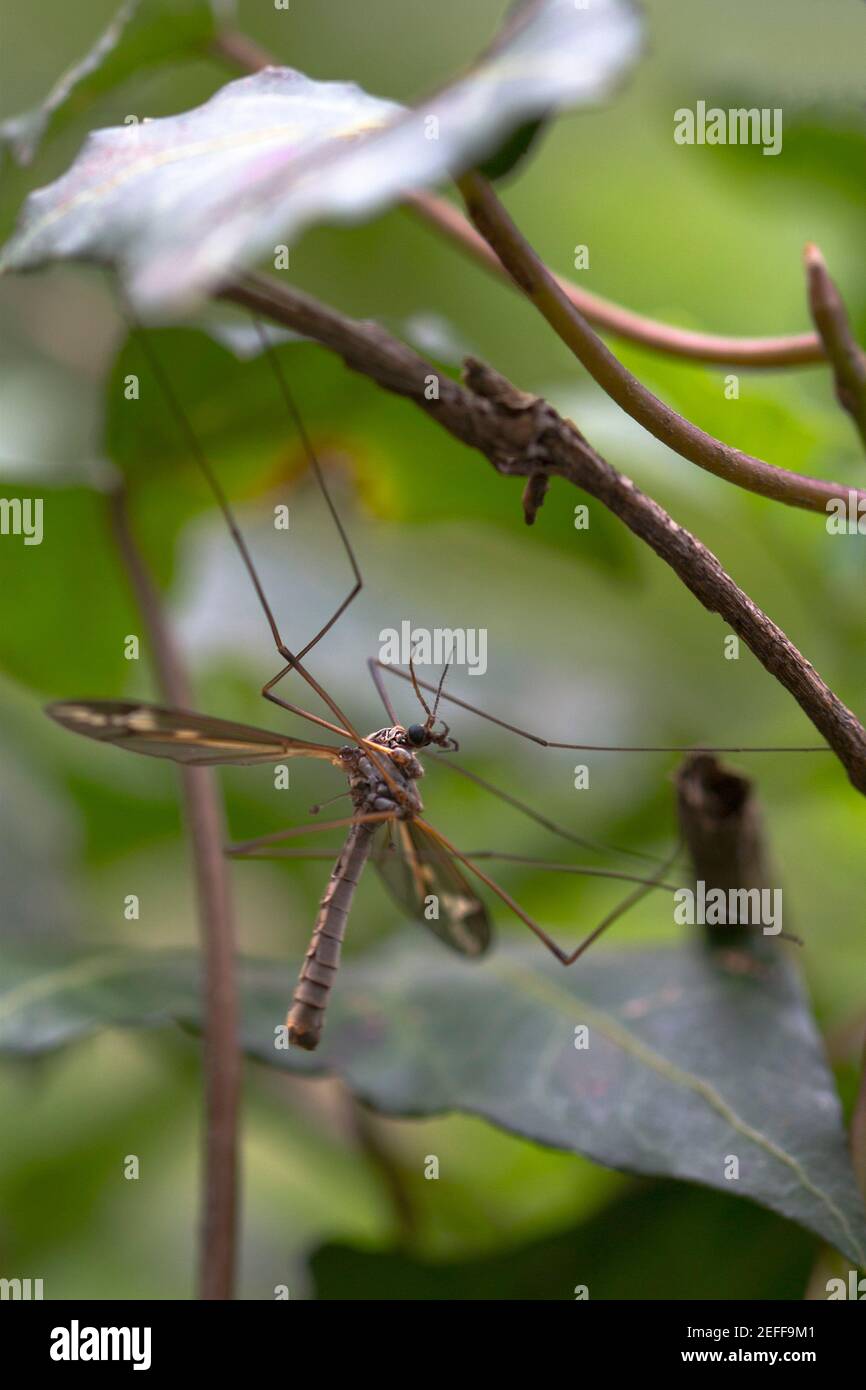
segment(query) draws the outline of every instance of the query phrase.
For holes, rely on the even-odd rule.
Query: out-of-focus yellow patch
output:
[[[392,457],[388,450],[379,448],[357,435],[333,431],[319,431],[310,433],[310,441],[329,489],[335,494],[335,503],[339,504],[339,495],[348,485],[364,512],[377,518],[395,521],[404,518],[405,509]],[[288,482],[294,486],[309,479],[315,485],[306,451],[300,443],[292,443],[289,448],[281,448],[270,464],[259,472],[243,495],[251,498],[269,493]]]

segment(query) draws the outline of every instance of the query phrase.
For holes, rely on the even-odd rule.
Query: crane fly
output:
[[[351,818],[314,827],[320,829],[349,825],[346,841],[329,878],[294,995],[288,1022],[290,1041],[311,1051],[319,1042],[329,993],[339,964],[341,946],[355,889],[367,860],[374,855],[393,894],[410,916],[424,917],[424,907],[433,899],[444,916],[431,919],[431,926],[445,942],[468,957],[486,952],[492,936],[487,910],[446,848],[446,842],[419,817],[423,808],[415,783],[424,773],[417,752],[431,744],[450,747],[447,727],[437,731],[433,711],[424,724],[394,725],[376,731],[357,744],[317,744],[241,724],[159,706],[112,701],[72,701],[52,703],[46,712],[66,729],[144,755],[167,758],[190,766],[247,765],[299,757],[325,759],[346,773],[354,812]]]
[[[424,771],[418,752],[433,745],[448,751],[457,747],[446,725],[437,726],[435,703],[424,722],[404,726],[396,722],[354,742],[342,745],[310,742],[239,723],[155,705],[108,700],[56,701],[46,712],[67,730],[147,756],[166,758],[189,766],[254,765],[296,757],[324,759],[345,773],[353,806],[352,817],[276,832],[230,850],[238,857],[261,857],[277,842],[306,831],[347,828],[346,840],[329,877],[297,984],[287,1022],[290,1043],[312,1051],[320,1041],[330,991],[335,980],[351,904],[363,869],[371,857],[391,892],[408,917],[424,921],[444,943],[469,958],[483,955],[493,941],[488,911],[466,876],[460,861],[480,877],[534,930],[565,965],[574,961],[599,933],[599,928],[571,953],[562,952],[544,931],[492,880],[421,817],[423,806],[416,785]],[[611,877],[635,880],[645,890],[661,881],[611,871]]]
[[[348,817],[290,827],[226,849],[235,858],[322,857],[282,847],[285,840],[314,831],[344,829],[347,836],[329,877],[287,1017],[289,1042],[311,1051],[319,1044],[355,890],[365,864],[372,860],[407,917],[422,921],[446,944],[466,957],[480,957],[489,949],[493,934],[489,913],[468,875],[481,882],[524,922],[563,965],[571,965],[616,920],[651,888],[674,891],[663,877],[679,853],[679,847],[648,876],[608,869],[566,865],[485,850],[465,855],[424,819],[418,783],[424,772],[419,754],[432,748],[449,755],[459,748],[438,712],[442,698],[541,746],[613,752],[600,745],[554,742],[494,716],[443,690],[447,664],[436,687],[418,678],[410,655],[408,673],[371,657],[367,666],[391,723],[363,737],[305,664],[304,658],[324,638],[363,587],[361,572],[281,365],[258,320],[252,320],[354,575],[353,587],[321,629],[296,653],[285,643],[226,494],[186,416],[144,328],[132,327],[187,445],[218,504],[249,577],[283,666],[262,688],[261,695],[285,711],[346,741],[316,742],[184,710],[152,704],[92,699],[55,702],[45,712],[69,731],[143,755],[169,759],[188,766],[253,765],[298,758],[325,760],[345,775],[353,813]],[[499,858],[554,871],[622,879],[633,885],[627,896],[571,952],[563,950],[513,898],[477,865],[481,858]],[[562,838],[595,850],[605,848],[570,831],[451,760],[453,768]],[[423,722],[400,723],[383,681],[385,671],[410,682],[424,712]],[[324,703],[331,718],[313,713],[275,693],[277,684],[294,671]],[[652,858],[635,850],[615,850],[641,860]],[[777,751],[742,747],[703,751]],[[649,747],[627,751],[696,751]],[[435,696],[432,704],[425,699],[424,689]]]

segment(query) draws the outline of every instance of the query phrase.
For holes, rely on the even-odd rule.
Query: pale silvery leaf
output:
[[[412,110],[371,96],[352,83],[318,83],[291,69],[273,67],[227,85],[202,106],[179,116],[93,133],[66,175],[28,198],[18,230],[6,248],[0,269],[28,269],[56,259],[79,258],[117,266],[137,307],[144,312],[190,305],[236,270],[292,241],[304,227],[318,220],[353,221],[368,217],[400,199],[408,189],[432,185],[477,163],[500,146],[509,133],[529,119],[599,99],[638,54],[641,24],[630,0],[589,0],[586,9],[571,0],[525,0],[512,14],[497,41],[467,75]]]

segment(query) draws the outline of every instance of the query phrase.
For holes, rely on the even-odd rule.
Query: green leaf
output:
[[[455,1110],[479,1115],[515,1133],[629,1172],[687,1180],[752,1199],[824,1238],[859,1265],[866,1261],[866,1218],[850,1164],[838,1097],[798,978],[782,957],[759,975],[731,971],[696,948],[598,954],[568,972],[532,948],[503,945],[483,964],[470,965],[422,941],[376,952],[343,968],[321,1050],[311,1057],[274,1048],[275,1029],[283,1022],[293,971],[285,962],[250,960],[242,965],[243,1048],[256,1059],[304,1074],[336,1073],[364,1101],[389,1115],[420,1116]],[[59,1046],[100,1026],[154,1024],[171,1019],[196,1028],[200,1016],[196,961],[185,953],[70,952],[52,948],[39,956],[4,953],[0,975],[0,1048],[28,1054]],[[575,1047],[575,1028],[588,1027],[589,1047]],[[732,1156],[739,1160],[738,1178],[725,1177]]]
[[[406,190],[435,184],[489,156],[516,128],[559,107],[584,105],[600,98],[638,55],[640,20],[629,0],[598,0],[586,10],[567,0],[526,0],[514,10],[499,38],[469,73],[412,110],[369,95],[352,83],[316,82],[291,69],[273,67],[226,85],[204,105],[182,115],[93,133],[65,176],[28,197],[19,227],[0,261],[2,270],[32,268],[53,260],[82,259],[117,266],[140,310],[191,304],[238,267],[248,265],[316,220],[361,221],[402,198]]]
[[[435,1263],[405,1254],[364,1250],[340,1244],[327,1244],[315,1252],[310,1264],[319,1300],[355,1299],[362,1288],[366,1300],[574,1300],[576,1286],[586,1285],[590,1299],[681,1300],[801,1300],[814,1259],[814,1242],[796,1227],[755,1206],[738,1203],[730,1196],[671,1183],[655,1183],[642,1186],[579,1224],[524,1245],[470,1260]],[[628,1240],[628,1259],[623,1259],[623,1240]]]
[[[9,594],[22,586],[23,564],[27,567],[27,603],[10,605],[0,629],[0,670],[32,688],[56,697],[59,686],[67,693],[121,693],[129,676],[129,664],[123,658],[124,635],[141,630],[124,580],[120,574],[109,529],[107,504],[104,495],[88,488],[54,488],[40,482],[35,489],[3,484],[6,499],[37,497],[44,505],[44,537],[41,544],[24,549],[22,538],[11,534],[0,546],[0,586]]]
[[[143,68],[204,52],[215,31],[213,7],[209,0],[125,0],[87,54],[63,73],[38,107],[0,122],[0,150],[5,146],[19,164],[30,164],[45,134],[55,131],[82,113],[94,100]]]
[[[486,158],[478,167],[480,172],[491,181],[497,181],[514,172],[528,157],[536,147],[547,124],[544,117],[525,123],[516,129],[494,153]]]
[[[274,329],[269,330],[270,341],[279,345],[279,359],[325,470],[347,466],[364,509],[386,520],[402,522],[477,521],[518,532],[522,542],[575,553],[573,502],[555,487],[529,538],[520,501],[521,479],[503,486],[480,456],[467,464],[465,447],[440,431],[409,403],[379,391],[318,345],[301,340],[281,345]],[[147,340],[205,452],[230,496],[241,501],[296,480],[307,472],[303,450],[275,381],[271,363],[255,349],[260,340],[248,317],[212,319],[208,333],[176,328],[147,331]],[[190,452],[188,440],[170,411],[139,337],[133,333],[116,358],[107,389],[106,453],[135,488],[136,530],[158,575],[165,577],[172,561],[166,542],[166,517],[172,519],[171,534],[192,509],[207,506],[211,500]],[[633,550],[623,529],[601,506],[589,500],[593,523],[580,537],[580,560],[629,579],[636,573]],[[126,400],[123,383],[132,375],[140,380],[139,400]],[[418,474],[435,480],[435,487],[418,488]]]
[[[0,936],[26,941],[49,934],[56,935],[79,926],[71,863],[76,845],[75,816],[55,776],[26,755],[28,734],[38,736],[35,726],[43,719],[40,712],[30,709],[26,718],[15,717],[14,707],[7,709],[0,741],[0,755],[3,765],[3,794],[0,800],[0,880],[3,884],[3,902],[0,917]]]
[[[317,345],[299,341],[279,348],[281,363],[351,533],[354,520],[349,500],[339,490],[349,480],[358,510],[397,524],[464,521],[507,530],[531,546],[575,554],[572,504],[565,489],[555,487],[532,532],[527,534],[520,503],[521,480],[502,483],[480,456],[467,461],[465,450],[405,401],[382,393]],[[0,629],[0,670],[44,696],[129,697],[139,676],[122,654],[125,635],[142,630],[109,523],[109,509],[103,492],[85,486],[58,486],[38,472],[31,482],[4,483],[6,501],[39,497],[44,505],[44,543],[25,547],[22,537],[8,536],[0,547],[0,586],[11,593],[22,585],[22,565],[29,570],[28,605],[11,606]],[[265,357],[243,361],[206,335],[189,329],[149,330],[149,341],[227,495],[240,506],[286,502],[309,481],[305,454]],[[111,371],[98,450],[123,474],[129,487],[131,523],[151,573],[163,587],[171,582],[183,553],[185,527],[212,506],[212,497],[135,335],[124,342]],[[627,533],[600,507],[593,504],[591,529],[581,534],[579,561],[628,579],[636,568]],[[239,315],[228,331],[236,348],[252,349],[252,330]],[[128,399],[124,385],[131,375],[138,378],[139,399]],[[152,688],[138,684],[137,695],[153,697]],[[331,556],[338,557],[339,539],[333,534]],[[418,488],[419,471],[432,485]]]

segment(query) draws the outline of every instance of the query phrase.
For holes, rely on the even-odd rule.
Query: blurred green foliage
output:
[[[194,905],[173,769],[72,740],[39,713],[45,697],[156,694],[146,661],[127,663],[122,640],[140,628],[92,481],[103,479],[109,452],[131,477],[134,526],[183,640],[201,709],[283,728],[256,693],[278,664],[239,563],[126,334],[106,280],[93,270],[68,269],[0,284],[1,492],[45,496],[46,540],[37,548],[0,540],[3,802],[3,930],[72,931],[90,943],[185,946],[195,941]],[[600,743],[813,742],[806,720],[749,655],[722,660],[723,631],[652,557],[592,507],[589,532],[573,530],[574,494],[554,486],[533,530],[522,526],[518,483],[496,478],[487,464],[315,348],[288,344],[281,352],[365,571],[365,592],[317,656],[315,671],[362,724],[382,722],[362,669],[385,625],[486,626],[491,666],[484,679],[454,678],[454,693],[549,737]],[[611,107],[556,122],[507,185],[507,205],[552,266],[635,310],[711,331],[762,335],[807,327],[800,254],[806,239],[821,245],[862,337],[866,331],[866,290],[861,269],[866,131],[860,96],[865,7],[841,0],[830,18],[807,0],[652,2],[650,55]],[[809,1267],[809,1240],[771,1216],[684,1187],[639,1188],[576,1157],[543,1150],[465,1117],[373,1122],[411,1189],[418,1216],[409,1253],[394,1254],[395,1218],[381,1174],[336,1083],[291,1081],[249,1066],[244,1143],[246,1209],[241,1296],[260,1298],[285,1281],[295,1296],[393,1296],[396,1281],[425,1298],[512,1290],[524,1247],[540,1273],[590,1285],[593,1296],[796,1297]],[[523,302],[399,211],[358,229],[316,229],[292,253],[292,280],[347,312],[397,325],[434,313],[479,355],[569,412],[593,443],[700,535],[855,711],[864,715],[863,538],[828,538],[819,518],[774,507],[695,471],[618,415]],[[52,1059],[2,1064],[0,1081],[0,1273],[45,1278],[47,1297],[188,1297],[197,1197],[199,1066],[193,1041],[171,1034],[93,1038]],[[156,347],[235,501],[290,643],[307,638],[348,589],[348,570],[261,361],[241,363],[200,332],[160,329]],[[835,1038],[864,1010],[861,861],[866,811],[831,758],[767,756],[740,760],[756,778],[819,1020]],[[372,92],[404,101],[432,87],[481,48],[503,10],[494,0],[442,0],[434,9],[376,0],[355,7],[333,0],[283,11],[241,0],[239,25],[288,63],[320,78],[354,78]],[[788,467],[859,482],[862,460],[823,369],[740,374],[739,399],[724,398],[723,373],[627,348],[622,356],[666,400],[729,442]],[[671,757],[590,756],[591,792],[572,789],[573,754],[541,752],[465,714],[452,719],[468,765],[583,834],[657,853],[672,840]],[[133,77],[50,138],[30,169],[0,171],[0,227],[7,232],[23,194],[63,171],[90,126],[174,112],[202,101],[230,74],[206,57]],[[31,107],[108,22],[115,0],[23,7],[1,2],[3,116]],[[287,994],[310,928],[326,865],[238,864],[236,882],[242,948],[284,959]],[[563,847],[463,781],[431,767],[424,788],[430,816],[459,844],[560,858]],[[674,146],[673,110],[696,102],[784,106],[783,154]],[[289,824],[324,794],[319,770],[293,772],[290,806],[262,768],[221,775],[235,838]],[[611,889],[511,867],[501,882],[564,939],[595,923],[611,905]],[[372,879],[359,893],[349,951],[409,930]],[[673,939],[669,915],[645,901],[606,948]],[[146,906],[140,923],[124,922],[121,902],[134,891]],[[271,507],[291,506],[289,537],[274,536]],[[142,399],[124,403],[119,383],[140,369]],[[420,1178],[427,1154],[439,1154],[446,1181]],[[142,1156],[140,1182],[122,1180],[127,1153]],[[849,1097],[852,1042],[836,1048]],[[590,247],[589,271],[572,270],[577,244]],[[330,1242],[364,1249],[364,1258],[335,1257]],[[398,684],[398,710],[415,714]]]

